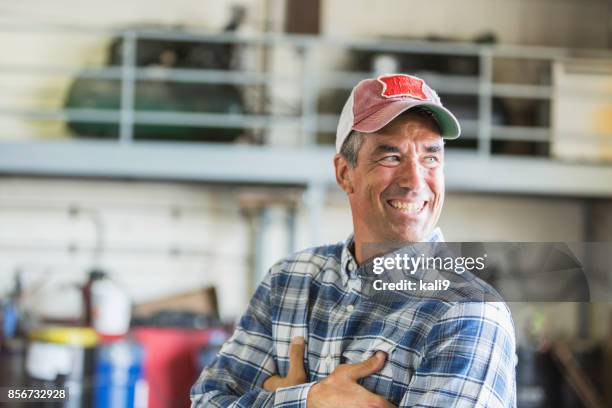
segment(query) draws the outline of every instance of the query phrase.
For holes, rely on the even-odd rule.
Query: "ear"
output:
[[[338,185],[345,193],[349,194],[354,192],[353,184],[351,179],[352,175],[351,169],[348,163],[344,157],[340,154],[336,154],[334,158],[334,162],[336,179]]]

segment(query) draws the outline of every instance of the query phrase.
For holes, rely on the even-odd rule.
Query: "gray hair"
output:
[[[362,146],[367,133],[363,133],[358,131],[352,130],[341,146],[340,155],[349,163],[350,167],[355,168],[357,164],[357,160],[359,151]],[[398,116],[398,118],[408,114],[415,114],[420,117],[429,119],[441,135],[441,131],[439,125],[433,114],[430,110],[420,107],[416,107],[404,112]]]
[[[349,134],[343,143],[340,150],[340,155],[345,158],[345,159],[352,168],[355,168],[357,164],[357,159],[359,151],[364,141],[366,134],[353,130]]]

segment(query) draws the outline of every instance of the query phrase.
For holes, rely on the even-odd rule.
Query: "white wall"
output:
[[[450,241],[505,241],[548,242],[563,241],[574,242],[583,240],[583,207],[581,202],[573,199],[555,198],[542,198],[496,195],[459,194],[455,193],[447,196],[443,213],[440,220],[440,224],[444,231],[446,239]]]
[[[41,24],[50,24],[55,26],[102,28],[115,27],[123,25],[143,24],[180,25],[215,30],[221,29],[230,16],[230,6],[234,4],[247,6],[252,12],[249,20],[254,24],[260,23],[261,15],[260,0],[234,0],[230,2],[222,0],[180,0],[151,2],[147,0],[113,1],[54,0],[52,4],[44,0],[23,0],[18,2],[3,2],[0,17],[0,22],[11,24],[20,23],[32,25]]]
[[[327,35],[338,36],[369,36],[422,37],[426,35],[433,35],[468,40],[487,31],[493,31],[498,37],[500,43],[511,44],[573,47],[606,48],[608,43],[609,6],[606,0],[429,0],[425,2],[418,0],[383,0],[374,2],[369,0],[325,0],[323,4],[322,32]]]
[[[109,271],[112,277],[123,284],[136,302],[191,290],[213,284],[218,287],[221,312],[225,318],[240,315],[250,294],[247,288],[246,273],[249,267],[248,248],[249,231],[242,218],[240,206],[234,195],[224,192],[191,185],[100,181],[74,181],[22,179],[1,179],[0,184],[0,293],[5,294],[11,284],[11,277],[17,269],[22,270],[31,281],[40,278],[57,287],[61,284],[84,281],[86,272],[96,263]],[[94,258],[93,249],[96,244],[96,228],[92,216],[98,217],[103,227],[104,254],[97,262]],[[83,209],[75,216],[70,216],[70,207]],[[173,250],[181,251],[182,255],[172,255]]]

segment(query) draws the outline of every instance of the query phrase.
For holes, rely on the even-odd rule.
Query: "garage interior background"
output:
[[[612,241],[612,2],[604,0],[462,0],[412,1],[285,0],[213,1],[179,0],[171,2],[101,2],[24,0],[19,3],[0,1],[0,288],[0,297],[10,299],[18,275],[25,294],[22,306],[33,315],[56,321],[79,321],[83,308],[81,293],[73,287],[84,284],[91,268],[101,268],[128,293],[133,304],[145,304],[214,285],[220,320],[231,323],[242,313],[256,284],[268,267],[291,250],[345,239],[352,227],[346,198],[333,184],[331,144],[338,112],[351,86],[361,77],[395,68],[420,75],[434,86],[465,126],[465,139],[448,145],[447,196],[440,224],[448,241]],[[612,386],[610,304],[511,303],[520,346],[538,348],[542,340],[566,342],[579,350],[598,350],[608,357],[594,384],[603,399]],[[525,382],[519,390],[521,406],[544,406],[543,385]],[[574,390],[564,406],[588,405],[589,398]]]

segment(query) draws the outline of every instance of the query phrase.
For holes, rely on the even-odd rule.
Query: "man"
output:
[[[191,392],[193,406],[198,407],[448,407],[498,407],[515,406],[515,339],[510,313],[503,302],[449,301],[407,294],[402,301],[378,302],[371,294],[368,267],[372,263],[368,244],[399,244],[442,241],[442,234],[436,226],[444,200],[444,138],[456,138],[461,133],[458,121],[441,103],[435,92],[421,80],[413,76],[394,74],[361,81],[353,90],[341,114],[336,137],[335,173],[338,184],[348,197],[352,213],[354,233],[346,242],[309,249],[292,255],[274,265],[256,291],[233,336],[223,347],[214,363],[205,369]]]

